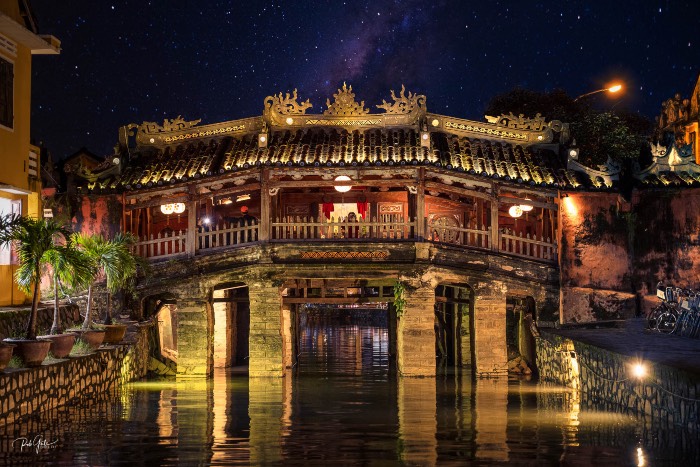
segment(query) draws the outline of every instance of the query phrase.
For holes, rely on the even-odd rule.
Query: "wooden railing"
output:
[[[427,238],[433,242],[446,243],[471,247],[487,249],[492,249],[491,232],[489,228],[485,226],[481,228],[466,228],[458,226],[446,225],[440,222],[429,223],[426,232]]]
[[[141,239],[133,247],[136,255],[148,258],[154,258],[172,257],[186,254],[185,242],[186,240],[186,231],[173,231],[168,233],[158,233],[155,237],[152,235],[148,238]]]
[[[295,240],[302,241],[306,240],[321,241],[351,241],[374,240],[416,240],[416,222],[402,217],[388,216],[378,221],[375,217],[370,220],[365,220],[361,218],[356,221],[337,221],[332,217],[329,221],[322,217],[315,219],[311,217],[289,217],[277,218],[272,222],[272,241],[279,241]]]
[[[221,226],[214,225],[210,228],[206,228],[197,234],[197,250],[205,250],[213,248],[229,247],[257,242],[259,226],[255,220],[251,220],[250,224],[246,225],[232,224],[225,224]]]
[[[394,216],[377,219],[366,220],[360,219],[354,222],[322,218],[292,217],[276,218],[271,224],[271,241],[280,242],[285,241],[302,242],[306,241],[323,242],[408,240],[413,241],[421,241],[417,234],[417,221]],[[482,249],[547,262],[557,262],[557,244],[549,239],[532,237],[506,229],[498,233],[498,239],[492,239],[492,231],[488,226],[468,228],[439,222],[425,223],[425,239],[432,242],[457,245],[462,247]],[[231,225],[213,226],[209,229],[197,232],[194,254],[221,248],[229,248],[257,243],[259,239],[259,224],[253,221],[248,225]],[[161,234],[140,240],[133,248],[137,255],[151,259],[160,259],[191,254],[186,247],[188,233],[184,231]]]
[[[499,234],[499,250],[503,253],[553,262],[557,261],[557,244],[549,239],[540,238],[539,240],[534,236],[531,238],[529,234],[523,237],[522,233],[514,233],[512,230],[506,229]]]

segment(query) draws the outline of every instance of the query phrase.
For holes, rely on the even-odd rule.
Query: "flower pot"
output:
[[[15,345],[3,342],[0,342],[0,371],[4,370],[7,366],[12,356]]]
[[[70,353],[73,347],[76,337],[76,335],[72,333],[65,333],[63,334],[38,336],[38,339],[48,340],[51,342],[50,351],[55,358],[66,358]]]
[[[77,334],[77,337],[85,342],[94,350],[100,347],[104,340],[105,330],[87,329],[72,329],[69,331]]]
[[[27,367],[40,366],[48,354],[51,343],[50,341],[43,340],[13,339],[5,339],[5,343],[15,344],[14,354],[21,358]]]
[[[123,324],[114,324],[110,325],[105,325],[105,335],[103,343],[106,344],[118,344],[123,339],[127,329],[127,325]]]

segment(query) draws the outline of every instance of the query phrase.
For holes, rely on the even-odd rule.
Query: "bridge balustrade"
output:
[[[392,241],[423,241],[418,234],[418,219],[391,216],[353,221],[306,217],[287,216],[273,219],[270,225],[272,242],[324,242],[369,241],[373,242]],[[492,230],[488,227],[464,227],[439,221],[433,222],[424,223],[425,240],[435,243],[446,244],[472,249],[486,250],[551,263],[557,261],[557,244],[548,238],[525,235],[506,229],[497,232],[498,237],[494,241]],[[203,229],[196,233],[194,254],[227,248],[232,248],[259,243],[260,225],[253,220],[249,225],[226,224]],[[137,255],[154,260],[188,255],[186,231],[176,231],[140,239],[133,248]]]
[[[272,223],[272,241],[287,241],[292,240],[303,241],[308,240],[329,242],[351,240],[355,241],[362,240],[380,241],[385,240],[416,240],[416,221],[399,217],[388,217],[384,219],[374,217],[370,220],[359,219],[353,222],[345,220],[336,220],[332,218],[327,221],[324,217],[312,218],[314,217],[286,216],[288,217],[276,218]]]

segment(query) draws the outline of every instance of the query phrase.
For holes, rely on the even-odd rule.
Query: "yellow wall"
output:
[[[31,79],[31,51],[28,47],[17,42],[15,38],[5,36],[16,44],[17,53],[13,55],[6,50],[0,48],[0,56],[13,64],[14,80],[14,92],[13,107],[14,119],[12,128],[0,127],[0,160],[2,165],[0,172],[0,185],[6,185],[34,192],[28,195],[16,195],[0,190],[0,197],[8,199],[22,199],[22,214],[37,217],[41,214],[41,204],[40,197],[41,183],[37,180],[29,181],[28,169],[30,146]],[[30,299],[17,289],[12,276],[18,265],[0,265],[0,306],[27,303]],[[17,0],[0,0],[0,11],[23,25],[23,21],[20,14]]]
[[[31,301],[31,297],[18,290],[13,278],[13,272],[17,269],[17,265],[0,265],[0,306],[16,305],[29,304]]]
[[[14,128],[10,129],[0,126],[0,159],[3,164],[2,171],[0,171],[0,184],[7,184],[24,189],[28,189],[27,169],[29,153],[30,130],[31,82],[31,54],[29,49],[18,44],[16,57],[11,57],[4,51],[0,49],[0,54],[4,59],[14,63]]]

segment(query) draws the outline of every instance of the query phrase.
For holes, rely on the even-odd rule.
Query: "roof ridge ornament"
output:
[[[414,94],[409,91],[407,97],[405,94],[405,87],[402,83],[401,90],[398,97],[395,94],[393,90],[390,90],[391,96],[394,102],[393,103],[389,103],[384,100],[382,104],[376,106],[377,108],[384,109],[387,114],[410,114],[415,108],[426,109],[426,96]]]
[[[140,132],[148,134],[160,133],[178,131],[184,130],[195,126],[202,121],[200,119],[189,121],[185,121],[181,115],[173,119],[164,119],[162,126],[154,122],[144,121],[141,125],[132,124],[128,126],[132,128],[136,127]]]
[[[342,89],[338,89],[338,93],[332,95],[336,100],[331,104],[328,98],[326,102],[327,109],[324,111],[324,115],[353,116],[359,116],[369,114],[369,109],[364,108],[364,101],[362,101],[358,104],[355,100],[355,95],[352,91],[352,86],[347,86],[344,81]]]
[[[291,96],[288,92],[283,96],[282,92],[277,95],[267,96],[264,100],[264,111],[267,115],[272,110],[280,114],[287,115],[299,115],[306,114],[306,110],[313,107],[308,98],[305,102],[298,103],[298,98],[297,89],[295,88]]]
[[[536,114],[534,118],[525,117],[522,113],[516,116],[511,112],[507,115],[502,113],[499,117],[485,116],[486,120],[490,123],[495,124],[499,127],[505,127],[513,129],[537,131],[541,131],[548,126],[551,126],[554,131],[560,131],[561,122],[554,120],[547,124],[544,117],[539,113]]]

